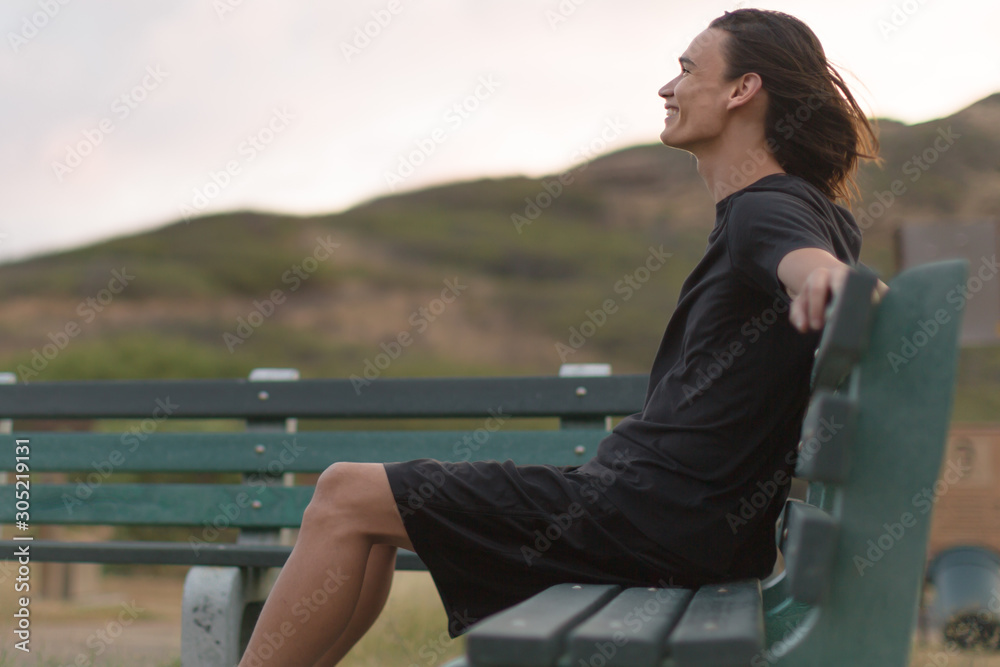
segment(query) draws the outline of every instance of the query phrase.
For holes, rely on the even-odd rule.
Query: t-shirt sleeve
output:
[[[732,203],[727,225],[727,239],[730,257],[735,270],[752,283],[770,294],[784,293],[784,288],[777,276],[778,263],[790,252],[797,249],[811,247],[823,249],[836,254],[830,234],[822,219],[803,200],[781,193],[745,193]]]

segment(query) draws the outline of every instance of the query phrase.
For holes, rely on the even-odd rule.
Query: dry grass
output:
[[[960,652],[962,653],[949,652],[942,646],[932,646],[917,647],[914,651],[910,663],[910,667],[1000,667],[1000,654],[992,653]]]
[[[0,618],[0,667],[62,667],[79,663],[99,667],[175,667],[179,665],[182,576],[168,571],[157,576],[105,576],[99,589],[73,602],[40,599],[33,595],[30,606],[32,623],[31,654],[15,650],[9,613]],[[428,573],[398,572],[385,610],[375,625],[341,664],[345,667],[408,667],[412,665],[427,667],[443,664],[464,651],[464,640],[451,640],[446,633],[446,617]],[[100,638],[100,631],[116,633],[123,603],[132,603],[143,610],[109,643]],[[15,593],[8,579],[0,588],[0,609],[15,609]]]

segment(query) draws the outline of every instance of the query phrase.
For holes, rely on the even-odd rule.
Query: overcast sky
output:
[[[712,18],[739,6],[760,6],[799,15],[818,34],[832,60],[852,75],[847,79],[871,114],[912,123],[946,116],[1000,89],[1000,49],[995,45],[1000,6],[995,0],[840,0],[777,0],[760,5],[712,0],[689,2],[642,0],[390,0],[335,2],[224,0],[3,0],[0,11],[5,43],[0,48],[0,83],[8,98],[0,108],[5,148],[0,153],[0,261],[156,227],[191,214],[245,208],[304,213],[336,211],[386,193],[460,179],[559,172],[601,147],[606,151],[658,140],[664,113],[656,90],[675,75],[677,57]]]

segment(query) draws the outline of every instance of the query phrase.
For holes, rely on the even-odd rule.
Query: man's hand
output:
[[[845,282],[850,268],[827,251],[817,248],[802,248],[788,253],[780,262],[777,269],[778,276],[792,300],[789,315],[791,324],[800,332],[822,329],[825,323],[825,309],[831,295],[839,293]],[[888,285],[878,280],[872,300],[878,301],[888,290]]]
[[[828,300],[832,295],[840,292],[846,280],[849,269],[845,263],[838,266],[817,268],[808,275],[798,294],[794,295],[789,314],[791,324],[798,330],[804,333],[811,329],[816,330],[822,329],[824,324],[825,310]]]

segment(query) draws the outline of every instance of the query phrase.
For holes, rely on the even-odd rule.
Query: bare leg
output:
[[[239,667],[263,667],[268,664],[289,667],[311,667],[333,647],[348,628],[358,606],[369,556],[374,544],[412,549],[381,464],[337,463],[326,470],[318,481],[313,498],[305,511],[297,542],[263,608]]]
[[[395,567],[396,547],[389,545],[379,544],[373,546],[369,556],[359,600],[354,614],[344,632],[336,642],[316,664],[316,667],[333,667],[342,659],[368,630],[380,614],[389,595]]]

